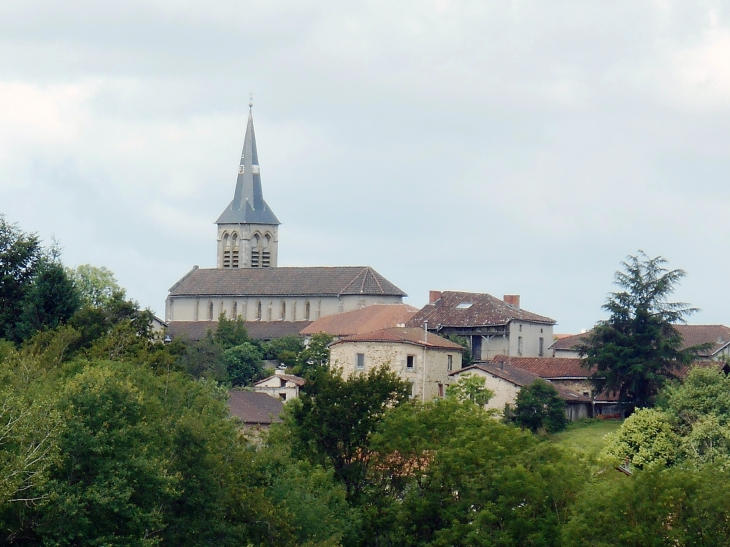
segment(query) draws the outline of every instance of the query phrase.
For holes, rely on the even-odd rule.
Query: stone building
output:
[[[521,309],[519,295],[505,295],[504,300],[485,293],[472,293],[449,291],[430,291],[429,302],[408,322],[406,326],[422,328],[427,325],[429,332],[442,335],[456,335],[465,337],[469,343],[475,361],[487,361],[500,354],[529,357],[541,357],[547,354],[548,346],[553,342],[553,328],[556,320]]]
[[[444,396],[446,388],[450,382],[449,373],[461,368],[462,346],[438,336],[424,333],[424,329],[397,327],[348,337],[330,345],[330,365],[341,368],[343,376],[348,377],[353,374],[365,373],[376,367],[386,365],[403,380],[411,383],[411,397],[427,400]]]
[[[248,322],[289,322],[298,324],[290,329],[274,329],[278,331],[297,332],[309,322],[331,314],[359,309],[374,304],[401,304],[405,293],[373,269],[367,266],[321,267],[278,267],[279,220],[264,199],[252,114],[250,111],[233,199],[217,220],[217,268],[203,269],[196,266],[171,287],[166,303],[165,317],[171,333],[188,335],[193,339],[209,328],[201,329],[194,323],[207,322],[212,326],[223,312],[228,318],[241,317]],[[273,329],[262,329],[262,336],[271,337]]]

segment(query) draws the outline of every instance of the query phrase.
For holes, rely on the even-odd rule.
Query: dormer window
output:
[[[473,302],[460,302],[456,307],[456,309],[469,309],[473,304]]]

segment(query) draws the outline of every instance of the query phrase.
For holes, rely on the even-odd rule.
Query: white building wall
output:
[[[396,296],[347,295],[340,297],[252,297],[168,297],[166,308],[166,321],[202,321],[217,320],[220,313],[224,311],[227,317],[241,316],[245,321],[312,321],[322,317],[345,311],[349,311],[375,304],[391,304],[402,303],[402,297]],[[261,303],[261,318],[257,312]],[[309,315],[307,318],[307,304],[309,304]],[[212,318],[210,311],[212,303]]]
[[[522,322],[514,320],[510,324],[510,350],[509,355],[527,357],[549,357],[548,347],[553,343],[553,326],[533,323]],[[520,353],[519,342],[520,336],[522,339],[522,349]],[[540,353],[540,340],[542,337],[542,356]]]
[[[495,409],[502,415],[506,404],[514,405],[518,393],[520,389],[519,387],[498,377],[494,376],[486,371],[475,368],[458,375],[452,377],[452,383],[456,382],[462,377],[467,375],[480,376],[484,378],[485,386],[495,394],[484,408]]]
[[[461,368],[461,352],[457,350],[427,349],[412,344],[393,342],[346,342],[333,345],[330,349],[331,353],[330,360],[331,365],[342,369],[343,376],[348,377],[353,374],[366,373],[374,368],[385,364],[402,379],[413,384],[412,397],[422,398],[425,389],[425,401],[439,396],[439,383],[444,394],[447,386],[451,381],[448,368],[448,360],[451,355],[453,371]],[[357,368],[357,353],[364,353],[364,368]],[[414,356],[414,365],[412,370],[407,368],[407,355]],[[426,364],[424,377],[424,357]]]

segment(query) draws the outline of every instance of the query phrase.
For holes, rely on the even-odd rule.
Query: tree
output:
[[[531,384],[521,388],[516,398],[514,409],[507,407],[505,411],[505,420],[530,430],[534,433],[542,429],[551,433],[559,431],[565,428],[567,424],[567,420],[565,412],[565,403],[554,386],[541,379],[537,379]]]
[[[689,364],[702,347],[682,348],[682,337],[672,325],[680,322],[697,310],[684,303],[674,303],[667,300],[686,273],[681,269],[668,270],[663,266],[667,261],[661,257],[649,258],[642,250],[635,256],[630,256],[622,264],[625,270],[615,273],[615,284],[624,290],[611,293],[603,307],[610,315],[608,319],[597,324],[583,343],[578,346],[583,366],[594,371],[592,377],[597,389],[618,392],[620,400],[632,402],[639,407],[652,405],[658,391],[668,378],[675,378],[677,370]]]
[[[225,312],[222,312],[219,316],[216,329],[212,336],[215,343],[224,350],[237,346],[250,341],[245,325],[245,321],[239,316],[233,319],[227,319]]]
[[[244,343],[226,350],[222,353],[222,362],[227,371],[229,379],[233,386],[246,386],[251,384],[262,377],[263,366],[262,355],[258,347],[249,342]]]
[[[262,343],[262,349],[264,353],[264,359],[271,360],[276,360],[288,367],[295,367],[300,353],[304,350],[304,346],[300,337],[295,335],[291,335],[278,338]]]
[[[82,305],[97,308],[109,305],[116,295],[124,296],[124,290],[119,286],[115,277],[112,271],[104,267],[96,267],[89,264],[84,264],[73,268],[66,268],[67,275],[70,277],[79,293]]]
[[[388,410],[407,401],[411,390],[409,385],[401,380],[384,365],[370,370],[367,374],[356,375],[343,379],[339,371],[320,366],[311,372],[307,382],[301,389],[298,404],[292,406],[289,423],[298,444],[295,450],[315,463],[331,466],[337,479],[345,485],[349,499],[356,498],[361,493],[370,455],[370,439]]]
[[[485,378],[479,375],[464,374],[457,383],[450,385],[447,390],[447,397],[453,397],[461,401],[470,401],[482,407],[487,404],[494,395],[492,391],[485,387]]]
[[[24,296],[37,270],[38,265],[43,255],[43,250],[37,235],[22,232],[15,224],[11,224],[6,221],[4,215],[0,214],[0,337],[15,339],[14,331],[17,320],[22,313]]]
[[[300,353],[297,360],[297,365],[295,368],[295,373],[305,376],[316,371],[319,368],[328,366],[330,357],[329,345],[333,342],[333,336],[323,332],[312,336],[308,344]]]
[[[604,447],[604,453],[622,463],[628,458],[633,466],[640,469],[650,466],[657,465],[661,467],[673,464],[679,456],[680,439],[672,429],[669,415],[656,409],[638,409],[628,418],[624,421],[618,431],[607,435]]]

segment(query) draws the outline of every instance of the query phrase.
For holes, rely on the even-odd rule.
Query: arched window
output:
[[[223,256],[222,258],[223,262],[222,264],[223,268],[231,268],[231,253],[229,237],[229,233],[224,233],[222,240]]]
[[[238,314],[237,313],[237,301],[234,301],[232,305],[232,319],[236,319]]]
[[[194,311],[194,316],[193,320],[196,321],[200,320],[199,319],[199,301],[197,301],[195,302]]]
[[[262,243],[263,249],[262,247],[261,260],[261,267],[266,267],[266,268],[270,267],[270,251],[271,235],[268,233],[266,233],[263,239]]]
[[[262,319],[262,305],[261,301],[258,301],[257,306],[256,319],[259,321],[263,320]]]
[[[310,320],[310,303],[308,300],[305,304],[305,320],[308,321]]]
[[[292,321],[296,321],[297,319],[297,302],[295,301],[293,302],[292,311]]]
[[[239,256],[238,233],[234,232],[231,239],[231,268],[239,268]]]
[[[208,320],[211,321],[213,320],[214,314],[214,306],[212,302],[213,301],[210,301],[208,307]]]
[[[272,321],[272,314],[273,302],[270,301],[267,308],[267,321]]]
[[[251,267],[256,268],[260,267],[261,263],[261,239],[259,234],[255,234],[251,240]]]
[[[286,316],[286,303],[283,299],[281,302],[280,320],[285,320]]]

